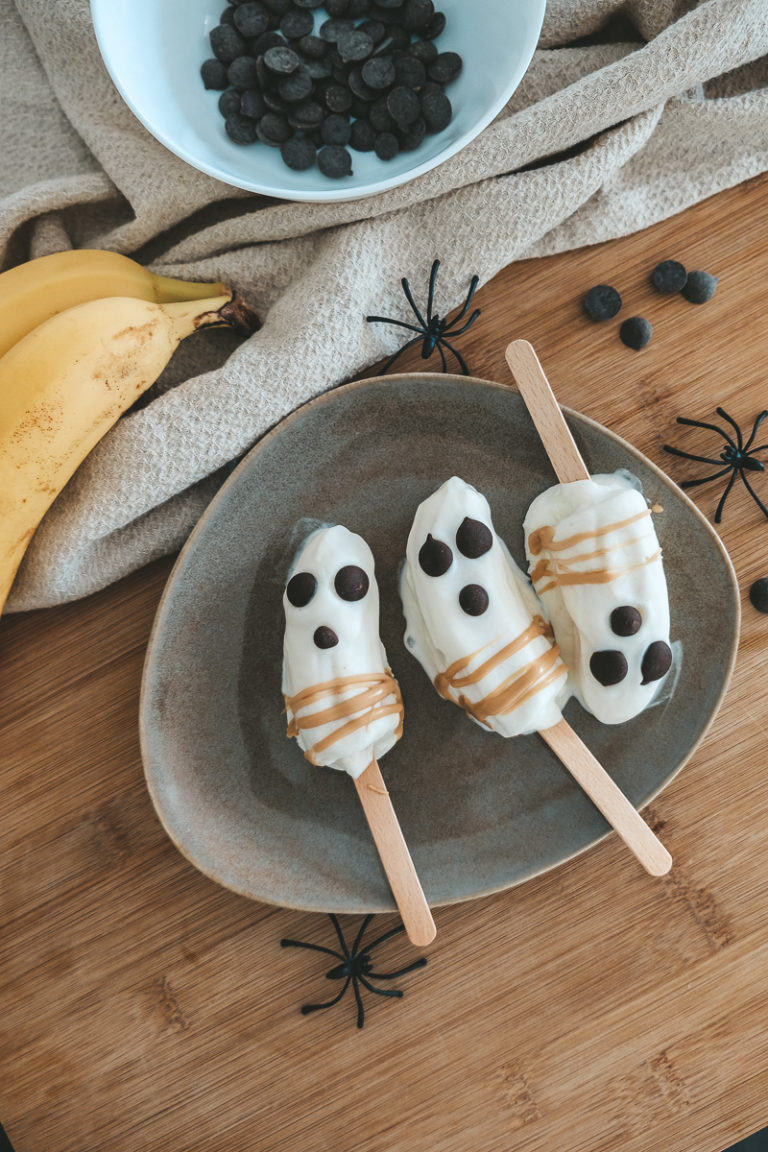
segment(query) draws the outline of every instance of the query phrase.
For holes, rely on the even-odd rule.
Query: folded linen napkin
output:
[[[8,603],[9,611],[44,606],[81,597],[180,547],[233,463],[269,428],[298,405],[394,351],[403,340],[396,329],[364,323],[366,313],[401,314],[400,276],[425,284],[432,260],[441,254],[440,305],[445,312],[462,301],[472,272],[484,282],[513,260],[545,255],[631,233],[768,168],[768,16],[764,0],[549,0],[540,42],[529,71],[507,107],[478,138],[450,161],[404,186],[365,200],[333,204],[277,203],[224,185],[184,164],[152,138],[124,105],[104,69],[93,34],[87,0],[0,0],[0,95],[5,113],[0,124],[0,252],[5,266],[64,247],[103,247],[131,254],[161,273],[192,279],[226,280],[240,291],[263,319],[262,329],[242,344],[221,333],[200,334],[187,354],[183,345],[149,403],[125,416],[96,447],[49,511],[32,541]]]

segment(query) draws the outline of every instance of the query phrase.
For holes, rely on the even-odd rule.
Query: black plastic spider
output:
[[[366,916],[350,949],[347,945],[337,917],[333,914],[329,914],[341,947],[340,952],[319,945],[288,939],[281,939],[281,947],[301,947],[330,955],[341,961],[325,974],[328,980],[345,980],[338,994],[330,1000],[322,1003],[302,1005],[301,1012],[305,1015],[318,1010],[331,1007],[340,1001],[351,983],[357,1005],[357,1027],[362,1029],[364,1022],[364,1009],[359,984],[377,995],[394,998],[402,998],[402,990],[377,988],[371,983],[371,979],[386,980],[393,979],[426,965],[427,959],[422,957],[403,968],[391,973],[380,973],[372,971],[372,961],[369,954],[376,946],[404,931],[402,924],[378,937],[361,949],[360,947],[365,932],[373,918],[373,913]]]
[[[433,312],[435,285],[440,262],[436,259],[432,264],[429,281],[426,320],[416,305],[407,279],[402,277],[401,284],[406,298],[418,321],[418,326],[400,320],[378,316],[367,316],[366,321],[390,324],[410,330],[418,334],[401,347],[390,359],[382,370],[386,372],[405,350],[422,340],[421,358],[427,360],[437,348],[442,361],[442,371],[447,372],[447,363],[443,349],[443,345],[452,352],[459,364],[463,374],[468,375],[468,369],[463,357],[446,338],[459,336],[471,326],[481,313],[481,309],[476,309],[461,327],[455,327],[466,315],[479,282],[477,274],[472,277],[466,299],[459,313],[450,323]]]
[[[731,425],[735,433],[735,439],[724,429],[714,424],[694,420],[683,417],[676,418],[679,424],[707,429],[718,433],[726,442],[726,446],[717,458],[706,457],[686,452],[665,444],[664,450],[676,456],[714,465],[725,464],[716,472],[700,479],[683,481],[680,487],[689,488],[710,482],[731,472],[730,478],[717,507],[714,518],[716,523],[720,523],[724,505],[738,474],[747,490],[764,515],[768,518],[768,509],[754,491],[747,478],[746,471],[765,471],[765,464],[755,458],[755,454],[768,448],[768,444],[752,447],[757,432],[764,419],[768,416],[768,410],[761,412],[755,420],[750,436],[745,443],[740,429],[734,419],[721,407],[717,407],[716,413]]]

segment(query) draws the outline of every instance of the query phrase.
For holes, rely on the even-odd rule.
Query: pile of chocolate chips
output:
[[[375,153],[382,161],[418,147],[426,136],[446,129],[454,111],[444,87],[458,77],[463,63],[457,52],[439,52],[435,42],[445,28],[446,16],[434,8],[433,0],[231,0],[209,37],[213,55],[200,69],[205,88],[220,90],[219,106],[228,136],[238,144],[262,143],[278,149],[285,164],[296,172],[317,166],[324,175],[337,180],[352,173],[350,149]]]

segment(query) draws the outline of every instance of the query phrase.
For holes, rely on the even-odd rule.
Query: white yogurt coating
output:
[[[669,605],[660,546],[646,499],[628,476],[616,473],[553,486],[532,501],[524,522],[525,542],[532,582],[550,618],[556,640],[570,672],[571,689],[585,708],[605,724],[618,724],[636,716],[651,703],[667,673],[644,684],[643,660],[651,644],[669,647]],[[601,659],[621,665],[620,653],[626,661],[626,671],[618,683],[602,684],[591,666],[594,653],[603,653]],[[611,623],[616,609],[633,609],[639,614],[634,635],[618,635]]]
[[[480,725],[509,738],[554,726],[561,718],[561,707],[567,697],[567,671],[551,639],[549,630],[531,586],[494,530],[488,502],[473,486],[454,476],[418,506],[410,533],[400,587],[406,621],[405,646],[420,662],[439,693],[460,706]],[[420,552],[428,536],[451,548],[451,564],[442,575],[428,575],[420,561]],[[459,532],[465,521],[482,523],[487,529],[489,547],[480,555],[471,558],[460,551],[464,538]],[[488,604],[480,614],[469,614],[461,607],[460,594],[469,586],[479,586],[487,594]]]
[[[294,559],[283,596],[285,619],[283,682],[289,736],[294,736],[310,762],[345,771],[356,779],[374,759],[383,756],[399,738],[402,730],[402,705],[399,688],[387,666],[386,653],[379,636],[379,595],[374,573],[374,558],[365,540],[341,525],[319,528],[306,538]],[[359,599],[344,599],[336,589],[336,574],[350,565],[363,570],[367,579],[367,592]],[[289,600],[290,580],[303,573],[317,582],[309,601],[298,607]],[[337,642],[329,647],[317,646],[317,629],[325,630],[319,637],[326,643],[335,636]]]

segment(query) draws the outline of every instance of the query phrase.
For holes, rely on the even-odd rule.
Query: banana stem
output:
[[[260,322],[257,316],[241,298],[227,289],[226,295],[220,295],[205,299],[175,302],[161,306],[172,319],[177,338],[182,339],[199,329],[215,326],[230,326],[243,335],[249,336],[260,328]]]

